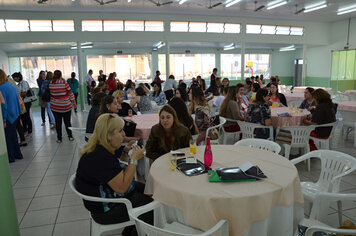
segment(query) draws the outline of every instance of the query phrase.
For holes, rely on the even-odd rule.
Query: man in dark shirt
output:
[[[106,76],[107,75],[103,74],[103,70],[99,70],[99,74],[98,79],[99,82],[103,81],[104,83],[106,80]]]

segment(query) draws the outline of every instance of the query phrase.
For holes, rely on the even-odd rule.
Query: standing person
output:
[[[75,98],[71,90],[69,85],[62,77],[62,73],[59,69],[54,72],[53,78],[49,85],[51,100],[51,109],[54,115],[56,122],[57,139],[57,143],[62,143],[62,119],[63,119],[68,137],[70,141],[73,141],[74,139],[72,135],[72,131],[68,128],[71,127],[71,111],[73,107],[76,108]]]
[[[75,102],[77,105],[78,89],[80,85],[79,86],[79,81],[74,77],[76,77],[76,73],[74,72],[71,73],[71,78],[67,79],[67,83],[68,83],[75,97]],[[74,111],[77,112],[77,108],[75,107]]]
[[[41,87],[42,93],[45,93],[47,89],[48,91],[49,89],[49,82],[52,81],[53,75],[54,74],[50,71],[48,71],[46,77],[46,79],[42,82],[42,86]],[[50,107],[50,100],[46,102],[47,104],[47,112],[50,119],[51,129],[54,129],[56,125],[55,119],[52,111]]]
[[[106,83],[108,86],[109,95],[112,95],[113,92],[117,90],[117,85],[115,81],[114,73],[110,73],[107,81],[106,82]]]
[[[15,159],[23,159],[22,153],[21,153],[18,141],[16,130],[16,126],[17,120],[21,112],[21,110],[17,92],[16,88],[7,81],[7,77],[4,71],[0,69],[0,92],[2,95],[4,101],[1,104],[3,124],[5,131],[5,135],[8,158],[10,163],[15,161]]]
[[[93,72],[91,68],[88,72],[88,73],[85,78],[85,79],[87,86],[87,101],[89,106],[91,103],[90,99],[91,97],[90,98],[91,85],[94,80],[92,76]]]
[[[161,84],[159,83],[153,82],[153,85],[154,91],[151,92],[149,96],[150,96],[151,101],[154,101],[158,106],[162,106],[162,105],[166,104],[166,98],[165,93],[162,92]]]
[[[157,70],[156,73],[156,75],[153,81],[153,82],[160,83],[160,84],[164,82],[165,81],[161,80],[159,76],[161,75],[160,71]]]
[[[102,82],[100,81],[106,82],[106,76],[107,75],[103,74],[103,70],[99,70],[98,82]]]
[[[26,100],[27,94],[30,89],[28,82],[23,80],[23,77],[21,73],[20,72],[14,73],[13,73],[12,76],[15,81],[18,82],[18,86],[20,93],[20,95],[23,100],[25,104],[26,111],[27,112],[22,115],[21,116],[22,123],[23,125],[23,129],[25,133],[25,136],[30,136],[32,133],[32,121],[30,115],[30,110],[33,102]]]
[[[213,72],[210,77],[211,81],[215,80],[217,76],[218,69],[216,67],[215,69],[214,67]]]
[[[45,79],[46,79],[46,75],[45,71],[40,71],[39,75],[36,81],[37,81],[37,83],[39,90],[38,92],[39,104],[41,108],[41,114],[42,122],[41,126],[44,126],[45,124],[45,111],[47,104],[47,102],[42,99],[42,95],[43,93],[42,88],[42,84]],[[49,120],[50,122],[50,119],[48,115]]]
[[[173,96],[173,89],[177,89],[177,82],[175,81],[175,77],[172,75],[170,75],[168,79],[165,83],[163,91],[164,91],[167,101],[169,101]]]

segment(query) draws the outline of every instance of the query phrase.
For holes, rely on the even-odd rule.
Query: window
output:
[[[247,24],[246,27],[246,33],[249,34],[260,34],[261,32],[261,25],[257,25]]]
[[[74,31],[74,21],[72,20],[55,20],[51,21],[53,22],[53,31]]]
[[[254,75],[258,75],[262,74],[266,77],[269,77],[270,65],[270,55],[268,54],[245,54],[245,77],[247,77]],[[253,66],[252,67],[252,71],[247,65],[252,62]]]
[[[121,20],[116,20],[118,21],[112,20],[104,20],[103,27],[104,25],[104,31],[122,31],[124,30],[123,21]]]
[[[100,20],[84,20],[86,21],[82,21],[82,31],[103,31],[103,24],[102,26],[103,22]]]
[[[208,21],[207,26],[207,32],[212,33],[223,33],[224,31],[224,23],[209,23]]]
[[[28,20],[21,20],[5,19],[6,27],[7,31],[10,32],[24,32],[29,31],[29,24]]]
[[[173,32],[188,32],[188,22],[171,22],[170,25],[170,31]]]
[[[36,31],[40,32],[45,31],[52,31],[52,24],[51,20],[30,20],[30,30],[36,32]]]
[[[190,22],[189,25],[189,32],[206,32],[207,28],[206,25],[208,24],[205,22]]]
[[[6,22],[2,19],[0,19],[0,32],[6,32],[5,23]]]
[[[262,25],[262,30],[261,34],[270,34],[274,35],[276,32],[276,26],[272,25]]]
[[[241,54],[221,54],[221,77],[224,78],[226,77],[230,79],[237,80],[241,78]]]
[[[276,34],[279,35],[289,35],[290,31],[290,27],[288,26],[277,26],[276,29]]]
[[[224,29],[224,33],[240,33],[240,24],[225,23]]]
[[[302,27],[291,27],[290,30],[290,35],[299,35],[297,36],[303,35],[303,32],[304,28]]]
[[[145,21],[145,31],[162,32],[164,31],[164,22],[162,21]]]
[[[126,21],[124,22],[125,26],[125,31],[144,31],[144,21]]]

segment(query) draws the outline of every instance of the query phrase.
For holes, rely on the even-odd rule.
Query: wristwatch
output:
[[[137,166],[137,160],[131,158],[131,160],[130,158],[128,163],[129,165],[132,164]]]

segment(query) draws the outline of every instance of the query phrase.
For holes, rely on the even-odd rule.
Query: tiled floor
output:
[[[55,130],[50,130],[49,125],[47,120],[46,126],[42,127],[39,108],[35,106],[32,111],[34,130],[31,138],[28,139],[28,146],[21,149],[24,156],[24,160],[18,160],[10,165],[15,198],[21,235],[46,236],[50,235],[61,236],[59,235],[71,236],[90,235],[90,223],[88,211],[84,207],[81,200],[71,191],[68,185],[68,178],[75,172],[77,165],[79,156],[75,142],[70,142],[66,137],[66,133],[63,134],[63,141],[60,145],[56,143],[56,134]],[[352,145],[353,135],[346,141],[340,138],[340,130],[337,130],[336,134],[333,140],[333,149],[347,153],[356,157],[356,149]],[[320,170],[320,164],[316,161],[312,163],[312,171],[308,173],[302,163],[298,168],[300,172],[300,177],[302,181],[315,181],[318,177]],[[342,180],[341,188],[341,192],[352,193],[356,193],[356,172]],[[356,217],[356,198],[355,201],[345,204],[343,214],[345,219],[352,219],[355,223]],[[86,122],[85,113],[80,112],[76,113],[72,112],[72,125],[78,127],[84,127]],[[337,226],[337,214],[335,208],[331,208],[328,222],[330,225]]]

